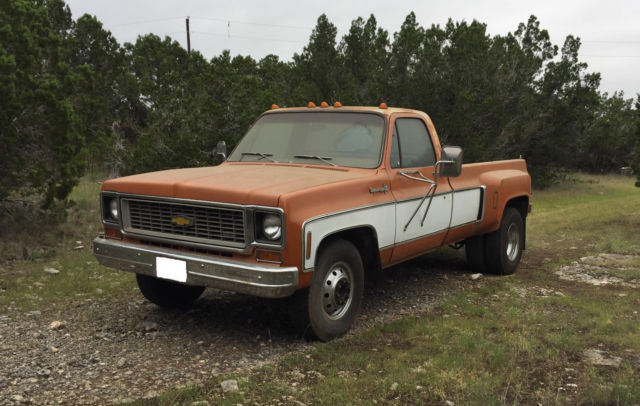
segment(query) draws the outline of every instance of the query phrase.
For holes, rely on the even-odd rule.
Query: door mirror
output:
[[[223,160],[226,160],[227,157],[226,152],[226,142],[224,141],[218,141],[216,149],[216,155],[221,156]]]
[[[460,176],[462,170],[463,152],[462,148],[457,146],[445,146],[442,150],[442,154],[440,164],[440,171],[439,175],[446,177],[456,177]]]

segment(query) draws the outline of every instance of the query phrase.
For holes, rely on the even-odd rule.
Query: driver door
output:
[[[449,225],[452,211],[452,202],[451,189],[446,178],[440,179],[432,199],[424,198],[434,179],[435,164],[437,159],[431,136],[424,120],[414,116],[400,117],[393,119],[393,130],[389,169],[390,175],[391,191],[395,200],[396,225],[395,234],[395,245],[392,255],[391,262],[397,262],[420,255],[443,244]]]

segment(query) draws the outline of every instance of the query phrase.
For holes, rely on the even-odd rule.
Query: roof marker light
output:
[[[386,103],[382,102],[381,104],[380,102],[379,108],[382,109],[387,109],[388,107]]]
[[[342,107],[342,106],[341,102],[337,101],[334,103],[334,107]]]
[[[280,107],[276,104],[272,104],[271,107],[271,109],[277,109]]]
[[[320,106],[323,107],[328,107],[328,103],[326,101],[322,101]]]
[[[311,101],[310,101],[307,106],[309,107],[307,108],[311,108],[316,107],[315,103],[314,103]]]

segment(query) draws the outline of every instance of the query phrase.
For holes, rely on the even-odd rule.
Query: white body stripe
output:
[[[396,205],[396,223],[395,227],[396,233],[396,243],[404,242],[442,231],[448,228],[450,220],[452,204],[451,193],[434,196],[426,218],[422,227],[421,223],[428,204],[428,199],[423,202],[418,212],[409,224],[405,232],[405,226],[420,203],[420,200],[414,200],[401,202]]]
[[[482,194],[480,188],[476,189],[472,189],[456,192],[453,201],[453,209],[450,227],[452,228],[478,220]]]
[[[307,221],[303,227],[303,269],[309,269],[315,266],[317,250],[324,237],[339,231],[357,227],[366,226],[373,228],[377,236],[379,249],[409,241],[443,231],[449,228],[477,221],[482,217],[479,213],[481,205],[482,192],[481,188],[460,191],[441,194],[434,197],[423,226],[420,225],[429,200],[425,201],[405,231],[404,228],[420,201],[419,199],[359,208],[349,211],[326,215]],[[306,259],[307,245],[307,235],[310,231],[312,233],[310,257]]]
[[[318,218],[310,221],[304,226],[303,240],[304,252],[304,269],[314,268],[316,253],[319,245],[324,237],[337,231],[362,226],[371,226],[376,231],[379,247],[383,247],[393,245],[394,241],[395,213],[395,206],[392,202],[385,205],[370,207]],[[312,233],[311,253],[310,258],[306,258],[306,240],[308,231]]]

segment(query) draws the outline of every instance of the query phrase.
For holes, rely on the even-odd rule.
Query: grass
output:
[[[0,244],[2,255],[0,259],[0,314],[5,309],[13,308],[22,311],[38,310],[50,306],[63,306],[70,301],[100,296],[122,295],[132,291],[135,287],[134,280],[131,274],[101,267],[92,254],[91,241],[102,229],[99,212],[99,199],[100,181],[94,174],[82,179],[70,196],[71,204],[67,207],[56,207],[46,213],[32,207],[17,206],[9,209],[11,215],[2,219],[3,234]],[[44,273],[44,268],[53,268],[61,272],[57,274]]]
[[[156,399],[136,402],[145,405],[188,404],[199,399],[222,405],[251,404],[343,404],[347,405],[396,404],[444,404],[448,401],[468,405],[537,404],[640,404],[640,294],[637,289],[617,286],[598,287],[559,279],[552,273],[555,268],[586,256],[607,253],[640,255],[640,192],[626,177],[574,175],[569,181],[545,191],[536,191],[533,200],[534,210],[528,221],[528,249],[525,262],[517,274],[510,277],[484,277],[470,289],[456,293],[435,310],[378,327],[355,336],[315,345],[309,353],[297,354],[253,372],[238,376],[221,376],[202,387],[191,387],[168,392]],[[589,348],[623,359],[619,367],[593,365],[585,361],[584,353]],[[638,277],[638,258],[633,258],[622,270],[606,271],[629,279]],[[239,379],[240,393],[222,393],[219,383],[228,378]]]

